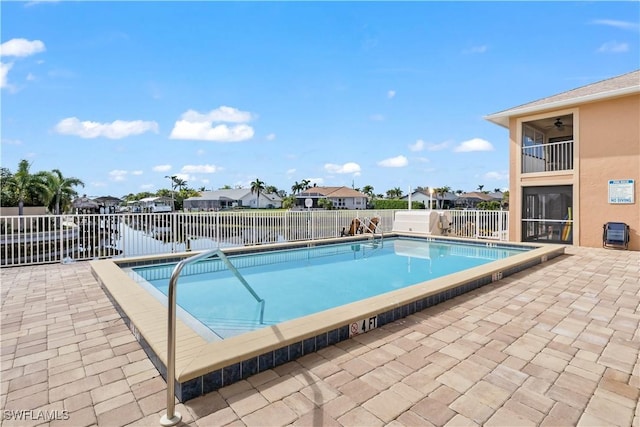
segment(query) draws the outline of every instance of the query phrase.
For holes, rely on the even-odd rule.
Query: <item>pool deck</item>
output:
[[[258,426],[301,425],[325,426],[536,425],[640,426],[640,252],[606,249],[566,247],[566,254],[362,335],[337,344],[175,407],[184,416],[182,425],[205,426],[239,425]],[[122,425],[157,426],[165,411],[167,386],[94,278],[88,262],[5,268],[1,269],[1,425],[101,426]],[[10,419],[16,410],[37,420],[26,421]],[[45,421],[47,415],[69,420]]]

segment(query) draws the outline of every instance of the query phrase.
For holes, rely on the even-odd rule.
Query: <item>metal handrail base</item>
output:
[[[169,282],[168,295],[168,317],[167,371],[167,413],[161,417],[160,424],[167,427],[175,425],[181,421],[181,415],[175,411],[175,351],[176,329],[176,304],[177,284],[179,276],[183,268],[187,265],[215,255],[219,257],[234,274],[251,294],[261,305],[261,315],[260,322],[263,323],[265,299],[260,298],[229,260],[221,249],[216,248],[194,255],[179,262],[174,269]]]

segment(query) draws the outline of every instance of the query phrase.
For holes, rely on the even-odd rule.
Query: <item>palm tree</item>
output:
[[[276,187],[272,185],[268,185],[270,186],[265,186],[265,188],[264,190],[266,194],[276,194],[278,191],[277,187]]]
[[[12,174],[10,170],[5,167],[0,167],[0,191],[1,189],[0,200],[3,206],[12,206],[18,203],[9,187],[9,181],[11,180]]]
[[[291,186],[292,194],[297,194],[302,191],[303,185],[296,181],[292,186],[292,188]]]
[[[435,190],[437,198],[440,203],[439,202],[440,209],[443,209],[444,205],[444,199],[446,195],[451,189],[448,185],[443,187],[437,188]],[[442,196],[442,199],[440,199],[440,196]]]
[[[254,192],[257,193],[256,202],[256,207],[259,208],[259,197],[261,192],[265,190],[265,186],[264,182],[256,178],[257,179],[250,184],[251,193],[253,194]]]
[[[302,189],[303,191],[309,189],[311,186],[311,181],[306,179],[303,179],[301,183]]]
[[[179,178],[175,176],[173,176],[171,177],[173,182],[172,184],[174,191],[177,187],[178,191],[179,191],[186,187],[187,183],[187,181]]]
[[[374,195],[374,187],[370,185],[365,185],[361,191],[369,197],[373,197]]]
[[[477,190],[481,192],[482,192],[482,191],[484,187],[484,185],[478,185]]]
[[[31,165],[27,160],[21,160],[18,167],[18,171],[8,178],[6,184],[10,192],[11,191],[18,202],[18,215],[21,216],[24,214],[24,204],[27,199],[31,199],[35,196],[45,200],[50,192],[45,183],[45,175],[41,172],[32,175],[29,170]]]
[[[78,178],[73,177],[65,178],[59,169],[54,169],[50,172],[44,172],[45,181],[50,196],[49,205],[50,209],[52,207],[55,215],[60,215],[62,206],[69,203],[77,194],[73,187],[78,186],[84,187],[84,182]]]
[[[401,189],[398,187],[396,187],[387,191],[387,198],[392,199],[397,198],[401,198],[403,193]]]
[[[154,196],[157,197],[161,197],[172,198],[173,194],[174,194],[172,190],[168,189],[161,189],[157,190]]]

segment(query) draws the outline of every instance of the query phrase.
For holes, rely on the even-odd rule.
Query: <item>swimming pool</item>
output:
[[[564,246],[548,245],[509,244],[448,238],[424,237],[420,241],[428,243],[428,250],[412,248],[402,258],[402,272],[396,270],[395,275],[409,275],[414,284],[389,290],[379,295],[367,297],[309,314],[222,339],[211,339],[189,321],[179,317],[176,330],[175,395],[182,402],[215,390],[357,335],[382,326],[545,261],[564,253]],[[194,254],[186,253],[134,258],[91,261],[92,271],[151,360],[166,379],[167,349],[167,304],[130,276],[130,268],[158,266],[177,262]],[[244,267],[236,260],[245,259],[245,255],[262,254],[256,259],[274,259],[292,253],[289,249],[304,248],[308,257],[313,252],[308,249],[334,250],[331,245],[337,243],[348,243],[348,256],[362,264],[376,265],[380,257],[369,238],[358,236],[332,239],[320,242],[288,243],[225,249],[225,254],[236,263],[242,273]],[[435,278],[414,276],[412,272],[438,271],[437,260],[443,250],[439,242],[453,243],[448,252],[473,252],[480,258],[497,248],[501,251],[515,249],[518,253]],[[300,286],[313,282],[312,277],[302,269],[292,274]],[[346,289],[349,282],[342,279],[344,273],[340,271],[330,277]],[[181,276],[178,288],[178,301],[187,288],[187,280]],[[401,245],[384,244],[384,250],[403,252]],[[392,237],[413,237],[408,241],[416,241],[417,236],[410,233],[393,233]],[[247,266],[263,272],[269,269],[264,265]],[[252,302],[251,296],[245,293],[246,302]],[[315,261],[325,260],[325,256],[318,256]],[[195,263],[194,269],[205,268]],[[242,286],[235,282],[234,287]]]
[[[396,237],[389,239],[289,249],[250,254],[236,255],[228,258],[253,290],[264,302],[256,300],[219,258],[208,259],[185,267],[180,277],[177,303],[181,309],[181,317],[209,341],[224,339],[247,332],[375,296],[518,254],[531,248],[490,247],[461,243],[426,241],[422,239]],[[170,277],[177,263],[135,267],[126,270],[131,277],[162,301],[166,299]]]

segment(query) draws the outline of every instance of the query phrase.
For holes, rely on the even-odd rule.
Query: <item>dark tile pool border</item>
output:
[[[349,339],[349,323],[319,334],[235,363],[183,382],[175,381],[175,394],[179,401],[184,402],[240,381],[258,373],[271,369],[345,340]],[[378,328],[456,297],[539,264],[563,254],[563,250],[553,252],[507,268],[501,271],[460,283],[459,285],[408,303],[390,310],[384,311],[376,314]],[[99,276],[93,271],[94,276],[98,281],[127,326],[141,345],[146,354],[162,376],[166,380],[166,366],[158,356],[109,292]],[[185,256],[170,256],[163,258],[156,258],[152,260],[127,262],[119,261],[118,265],[123,268],[134,266],[180,261]],[[465,241],[462,243],[487,247],[496,247],[512,249],[520,249],[524,247],[532,249],[539,247],[509,243]],[[440,241],[460,244],[460,240],[440,238],[400,236],[417,240]],[[314,246],[326,243],[315,242],[311,244],[301,244],[295,246],[300,247]],[[259,247],[236,252],[246,253],[260,251]],[[337,243],[334,241],[326,244]]]

